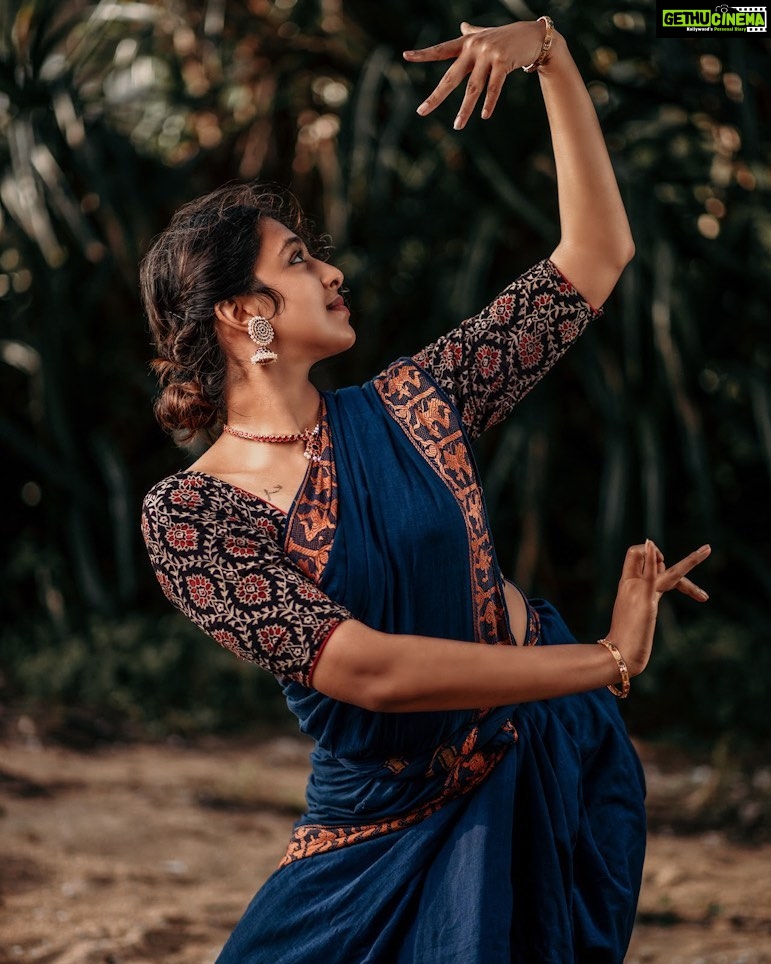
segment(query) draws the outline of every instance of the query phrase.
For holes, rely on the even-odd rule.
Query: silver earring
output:
[[[256,315],[249,319],[247,329],[249,336],[258,346],[257,350],[251,357],[252,364],[268,364],[276,361],[278,357],[276,353],[268,349],[268,346],[275,336],[275,332],[268,319],[262,316]]]

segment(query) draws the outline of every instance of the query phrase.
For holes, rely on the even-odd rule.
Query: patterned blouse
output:
[[[311,464],[301,491],[305,504],[310,500],[318,517],[312,525],[297,525],[297,512],[289,515],[258,496],[205,473],[184,470],[164,479],[152,488],[143,502],[142,531],[154,571],[166,597],[205,632],[240,657],[253,661],[277,677],[310,686],[313,669],[326,640],[341,622],[353,618],[349,611],[318,588],[321,571],[307,560],[319,558],[319,539],[330,538],[335,525],[334,461],[322,407],[322,460]],[[413,361],[456,405],[471,440],[503,419],[564,353],[592,319],[600,316],[546,258],[518,277],[490,305],[415,355]]]

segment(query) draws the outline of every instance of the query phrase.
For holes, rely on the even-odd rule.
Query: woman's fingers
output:
[[[666,568],[661,550],[649,539],[645,544],[632,546],[627,550],[622,571],[621,580],[630,579],[645,579],[652,591],[660,594],[675,589],[695,600],[701,602],[708,601],[709,595],[685,575],[710,556],[711,549],[707,544],[670,567]]]
[[[711,549],[708,544],[691,553],[683,559],[666,569],[664,573],[657,575],[656,588],[658,592],[665,592],[675,588],[684,576],[701,563],[709,556]]]
[[[685,577],[681,577],[674,588],[680,592],[699,602],[706,602],[709,598],[708,593],[689,579]]]
[[[644,575],[645,570],[646,548],[646,544],[630,546],[626,553],[622,569],[622,579],[629,578],[638,578]]]
[[[403,57],[412,62],[424,62],[444,60],[457,56],[461,53],[463,45],[463,38],[461,37],[448,41],[422,49],[403,51]]]
[[[460,130],[464,127],[474,108],[485,86],[488,76],[488,68],[477,64],[472,71],[466,86],[466,91],[453,126],[455,130]]]
[[[488,79],[486,95],[481,114],[483,119],[489,118],[492,114],[498,102],[507,74],[506,70],[500,66],[494,66]]]
[[[462,81],[472,68],[464,60],[458,59],[446,72],[435,89],[417,109],[417,113],[424,116],[436,109]]]
[[[405,51],[403,55],[405,59],[415,62],[437,61],[457,57],[456,62],[449,68],[436,88],[416,110],[421,116],[425,116],[437,108],[462,81],[465,76],[471,75],[467,84],[465,94],[454,123],[454,128],[460,131],[466,124],[490,78],[491,84],[488,89],[483,112],[483,117],[489,117],[497,103],[506,73],[491,64],[490,57],[480,57],[475,47],[476,54],[472,53],[467,38],[488,29],[464,22],[460,24],[461,38],[419,50]]]
[[[658,558],[660,551],[652,541],[648,539],[645,544],[644,557],[644,576],[652,593],[655,592],[656,580],[658,576]]]

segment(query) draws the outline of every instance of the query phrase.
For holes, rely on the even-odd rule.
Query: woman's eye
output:
[[[293,255],[290,261],[290,264],[304,263],[305,259],[301,250],[297,250]]]

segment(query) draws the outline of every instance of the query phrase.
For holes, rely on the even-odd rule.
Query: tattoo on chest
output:
[[[263,490],[266,497],[272,496],[281,491],[282,487],[281,485],[277,485],[271,488],[267,488]]]

